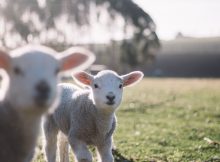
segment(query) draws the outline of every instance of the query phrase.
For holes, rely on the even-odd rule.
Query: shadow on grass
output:
[[[200,151],[206,151],[215,150],[219,150],[220,147],[218,146],[220,145],[214,144],[212,145],[211,145],[199,148]]]
[[[213,117],[220,119],[220,114],[214,114]]]
[[[114,149],[113,148],[112,152],[114,156],[115,162],[135,162],[131,159],[128,159],[121,154],[116,148],[116,150]]]
[[[204,161],[205,162],[220,162],[220,158],[218,157],[213,157],[209,159]]]

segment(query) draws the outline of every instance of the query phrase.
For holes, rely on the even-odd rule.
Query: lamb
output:
[[[68,151],[68,143],[70,144],[75,156],[75,161],[80,162],[92,162],[92,156],[87,147],[87,145],[92,145],[96,147],[99,161],[104,162],[112,162],[114,161],[112,153],[112,136],[116,126],[116,119],[115,112],[119,106],[122,99],[123,87],[130,86],[139,81],[143,78],[143,73],[139,71],[132,72],[126,75],[120,76],[115,71],[103,70],[94,76],[84,72],[78,72],[73,77],[76,82],[85,86],[87,86],[91,89],[86,88],[82,89],[70,83],[63,83],[58,85],[63,89],[62,94],[61,101],[57,109],[51,114],[47,116],[44,123],[45,145],[45,149],[46,157],[48,162],[55,162],[56,158],[56,149],[58,132],[61,132],[61,137],[59,140],[60,162],[69,162]]]
[[[53,109],[58,104],[60,93],[60,89],[56,87],[59,80],[58,73],[74,68],[80,67],[84,69],[94,61],[94,55],[93,55],[85,50],[77,48],[72,48],[61,53],[59,53],[49,48],[42,46],[31,46],[29,45],[15,50],[8,53],[0,50],[0,68],[5,69],[0,71],[3,76],[2,95],[0,103],[0,144],[1,148],[0,153],[0,162],[30,162],[32,159],[40,126],[42,115]]]

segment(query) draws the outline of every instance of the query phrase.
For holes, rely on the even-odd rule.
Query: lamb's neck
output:
[[[29,136],[32,135],[30,136],[34,136],[38,134],[39,129],[41,121],[41,115],[32,113],[30,112],[20,112],[18,113],[21,121],[22,121],[24,129],[25,129],[28,134],[29,132]]]
[[[23,114],[19,114],[21,121],[23,124],[23,130],[26,132],[23,134],[25,138],[25,142],[24,146],[26,151],[27,151],[30,157],[31,156],[33,150],[34,152],[34,146],[35,146],[37,141],[40,128],[41,122],[41,116],[29,113],[21,113]]]
[[[17,110],[9,103],[11,102],[4,101],[4,107],[7,108],[7,113],[9,116],[13,116],[15,126],[18,130],[20,134],[22,139],[24,140],[22,148],[24,152],[28,152],[32,150],[30,149],[33,149],[36,142],[39,130],[41,120],[41,116],[38,115],[40,114],[35,114],[30,112],[20,111],[22,110]]]
[[[106,134],[111,130],[113,121],[115,114],[114,112],[111,112],[97,111],[97,123],[99,131],[104,133],[105,134]]]
[[[115,112],[110,112],[103,110],[97,110],[97,115],[100,119],[107,120],[113,118],[115,114]]]

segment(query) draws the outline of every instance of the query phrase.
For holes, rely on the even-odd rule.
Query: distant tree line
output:
[[[109,23],[104,25],[110,26],[114,29],[117,20],[120,16],[123,21],[123,28],[121,29],[124,34],[123,41],[120,41],[121,49],[119,53],[121,62],[127,64],[132,67],[144,62],[154,55],[155,51],[159,46],[159,40],[155,31],[156,30],[156,26],[149,14],[148,14],[131,0],[7,0],[0,3],[0,24],[2,24],[2,30],[0,30],[0,40],[2,45],[10,48],[10,43],[7,42],[7,39],[14,36],[19,37],[18,45],[29,43],[35,41],[46,44],[62,44],[67,46],[78,43],[73,41],[68,40],[68,32],[66,32],[66,26],[59,28],[59,22],[64,18],[66,23],[70,26],[72,30],[78,31],[85,28],[84,32],[91,28],[94,21],[91,15],[95,16],[95,21],[99,22],[101,17],[104,13],[108,15]],[[48,39],[51,31],[58,39]]]

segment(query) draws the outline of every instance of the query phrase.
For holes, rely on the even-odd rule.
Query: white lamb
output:
[[[91,88],[82,89],[69,83],[65,83],[58,85],[63,88],[61,102],[58,108],[54,112],[46,118],[44,125],[44,130],[46,141],[45,151],[48,162],[55,162],[56,156],[57,135],[60,130],[62,133],[59,149],[60,153],[60,162],[69,162],[68,151],[68,143],[70,144],[75,156],[75,161],[80,162],[92,162],[92,156],[87,147],[87,145],[92,145],[97,148],[99,161],[104,162],[112,162],[114,161],[112,153],[112,136],[116,126],[116,120],[115,111],[119,106],[122,99],[123,87],[129,86],[141,80],[143,76],[143,73],[138,71],[132,72],[126,75],[120,76],[113,71],[108,70],[104,70],[93,76],[85,72],[81,72],[77,73],[73,76],[75,81],[79,83],[90,87]],[[68,141],[64,139],[67,137]]]
[[[0,144],[1,148],[0,153],[0,162],[27,162],[31,161],[33,156],[40,125],[41,117],[51,108],[55,106],[58,100],[60,89],[56,87],[59,80],[58,73],[76,67],[80,67],[80,65],[84,63],[85,67],[92,63],[94,59],[94,55],[90,55],[84,50],[73,48],[64,52],[59,54],[51,49],[43,46],[25,46],[27,47],[20,48],[9,53],[0,51],[0,68],[4,69],[3,83],[4,81],[6,83],[0,86],[5,90],[0,103]]]

